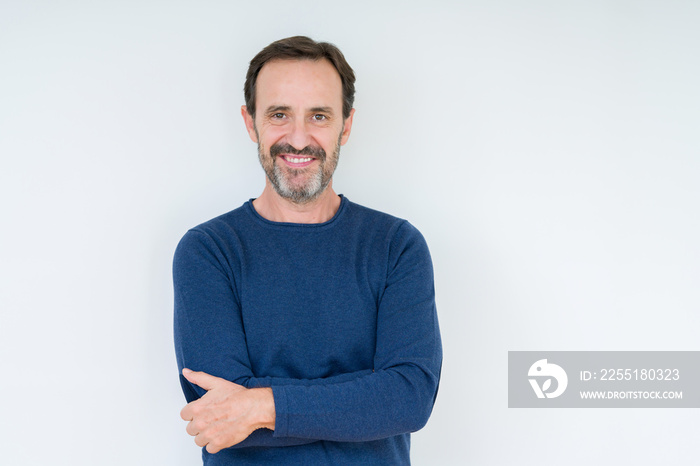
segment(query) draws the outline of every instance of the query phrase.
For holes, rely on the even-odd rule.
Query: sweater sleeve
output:
[[[215,240],[201,231],[190,230],[179,243],[175,253],[173,265],[174,299],[174,339],[181,386],[188,403],[206,394],[205,390],[187,381],[180,373],[184,367],[210,374],[249,388],[269,386],[271,381],[256,379],[251,369],[237,296],[232,285],[234,277],[229,276],[226,260]],[[233,448],[252,446],[283,446],[307,444],[315,440],[293,438],[289,436],[273,438],[271,430],[259,429]]]
[[[339,441],[369,441],[418,430],[424,426],[432,410],[438,388],[442,358],[441,342],[436,311],[432,264],[427,246],[423,238],[415,228],[405,221],[396,231],[389,251],[387,281],[378,306],[376,350],[374,361],[374,370],[346,381],[312,384],[272,384],[276,410],[276,425],[274,436],[278,438],[290,437]]]

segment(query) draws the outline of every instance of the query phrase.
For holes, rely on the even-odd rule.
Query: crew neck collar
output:
[[[305,223],[283,222],[277,222],[266,219],[259,214],[253,205],[254,198],[249,199],[244,205],[255,221],[266,226],[284,228],[320,228],[329,227],[337,221],[344,213],[348,200],[343,194],[338,194],[341,200],[339,208],[331,219],[321,223]]]

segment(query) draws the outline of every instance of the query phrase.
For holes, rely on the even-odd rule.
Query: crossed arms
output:
[[[391,250],[385,288],[377,304],[376,317],[376,344],[373,367],[328,377],[308,378],[273,377],[253,373],[246,338],[231,260],[221,249],[220,242],[208,232],[192,231],[183,238],[176,253],[174,268],[175,294],[175,336],[179,370],[189,368],[200,372],[183,372],[181,383],[189,404],[180,413],[188,423],[187,432],[195,436],[195,442],[212,453],[227,447],[298,445],[323,440],[346,442],[369,441],[418,430],[427,422],[436,396],[442,356],[434,299],[432,268],[427,247],[419,233],[406,223],[395,232],[396,244]]]

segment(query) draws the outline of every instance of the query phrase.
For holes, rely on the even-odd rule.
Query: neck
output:
[[[266,180],[266,185],[261,195],[253,201],[253,205],[258,214],[268,220],[276,222],[299,223],[309,224],[326,222],[334,216],[340,206],[340,197],[336,194],[332,188],[332,180],[326,188],[317,199],[305,204],[297,204],[282,197],[275,191],[268,180]]]

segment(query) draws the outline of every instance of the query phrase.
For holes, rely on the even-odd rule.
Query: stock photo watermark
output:
[[[700,351],[609,351],[508,351],[508,408],[700,408]]]

